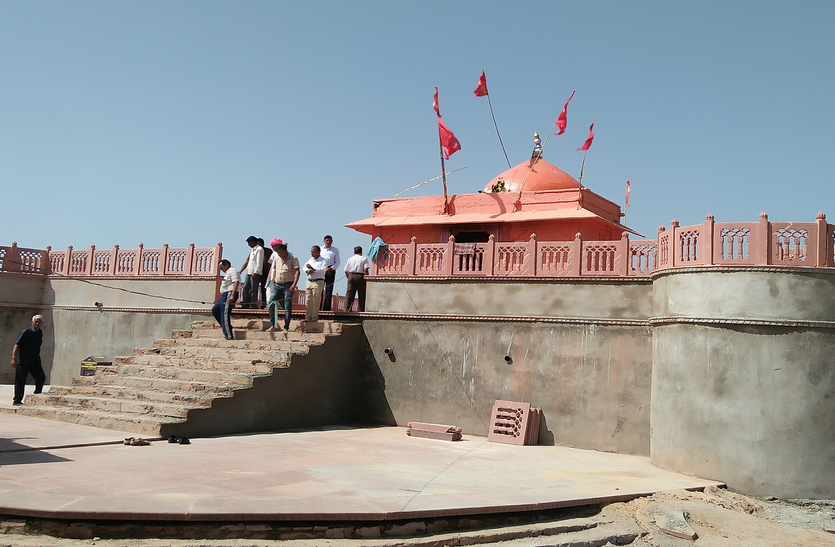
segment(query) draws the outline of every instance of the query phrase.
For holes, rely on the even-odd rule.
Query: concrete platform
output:
[[[51,518],[190,521],[378,521],[538,510],[624,500],[660,491],[700,488],[717,483],[664,471],[654,467],[647,458],[548,446],[514,446],[487,442],[487,438],[466,436],[463,441],[453,442],[408,437],[402,427],[335,427],[326,429],[194,439],[189,446],[156,441],[149,446],[124,446],[121,433],[0,412],[0,514]]]

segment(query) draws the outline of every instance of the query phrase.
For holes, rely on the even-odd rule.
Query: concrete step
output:
[[[31,405],[27,404],[15,408],[16,413],[27,416],[88,426],[119,431],[153,437],[159,437],[162,425],[183,423],[185,419],[175,418],[167,418],[134,414],[123,414],[115,412],[105,412],[81,409],[57,407],[42,405]]]
[[[218,398],[231,397],[235,391],[229,390],[212,392],[208,391],[194,393],[180,392],[182,391],[172,392],[140,389],[132,387],[113,385],[92,384],[94,385],[51,386],[48,393],[58,395],[79,395],[93,397],[100,397],[127,400],[133,400],[162,403],[183,404],[199,407],[209,407],[214,399]]]
[[[178,379],[147,377],[133,377],[125,375],[110,375],[100,376],[80,376],[73,379],[73,386],[117,386],[137,389],[177,393],[190,393],[205,394],[212,397],[218,394],[225,394],[231,391],[243,389],[247,386],[236,385],[223,385]]]
[[[335,335],[341,333],[342,323],[337,321],[329,320],[322,320],[315,322],[315,325],[302,319],[292,319],[290,326],[289,331],[301,333],[305,328],[315,326],[315,329],[309,329],[309,332],[317,332],[329,335]],[[251,319],[233,319],[231,323],[234,331],[264,331],[271,326],[269,320]],[[215,321],[193,321],[190,328],[194,332],[199,331],[202,333],[209,331],[218,331],[222,337],[222,331],[219,324]]]
[[[270,375],[272,369],[260,374],[229,372],[168,367],[159,367],[144,365],[121,365],[112,367],[117,370],[115,375],[133,377],[160,379],[171,379],[204,383],[209,384],[232,385],[246,387],[251,387],[253,377]],[[111,367],[98,367],[96,376],[101,369],[107,369]]]
[[[156,348],[139,348],[143,351],[134,352],[134,356],[149,355],[168,356],[216,361],[221,360],[255,362],[261,362],[279,365],[288,363],[292,357],[293,352],[270,349],[252,350],[240,348],[229,348],[196,346],[176,345],[176,346]]]
[[[224,348],[266,351],[283,351],[306,356],[311,346],[317,346],[324,343],[325,338],[320,335],[315,340],[307,341],[280,341],[258,340],[230,340],[209,338],[203,339],[190,338],[168,339],[155,339],[154,348],[185,347]]]
[[[146,354],[126,357],[115,357],[113,366],[138,365],[154,367],[164,367],[225,372],[233,372],[263,375],[269,374],[276,367],[289,367],[289,358],[284,358],[283,362],[271,363],[266,363],[267,355],[262,359],[256,358],[245,360],[212,359],[163,355],[150,355]]]
[[[199,407],[191,405],[158,403],[100,397],[93,397],[86,395],[62,395],[50,393],[44,393],[27,397],[27,403],[36,406],[44,406],[79,409],[127,414],[134,414],[152,417],[157,416],[179,418],[185,419],[190,409]]]

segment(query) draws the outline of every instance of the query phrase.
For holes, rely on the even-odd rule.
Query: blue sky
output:
[[[440,87],[441,113],[464,147],[447,162],[447,169],[468,168],[449,176],[450,193],[473,193],[507,168],[485,99],[472,96],[479,75],[485,69],[495,113],[512,165],[529,158],[534,130],[545,136],[572,90],[577,92],[569,108],[567,133],[549,140],[543,156],[577,178],[589,124],[594,117],[596,138],[585,163],[584,185],[622,205],[627,178],[634,188],[625,223],[649,237],[676,217],[683,225],[700,223],[709,212],[719,221],[754,221],[763,210],[775,221],[811,222],[822,209],[835,224],[835,136],[835,3],[829,2],[276,2],[26,2],[0,0],[0,178],[3,216],[0,244],[30,247],[147,247],[225,244],[225,255],[237,265],[245,259],[247,235],[285,238],[300,258],[328,232],[346,256],[354,245],[368,246],[369,238],[342,225],[370,216],[371,202],[440,174],[432,92]],[[441,194],[440,180],[404,195]]]

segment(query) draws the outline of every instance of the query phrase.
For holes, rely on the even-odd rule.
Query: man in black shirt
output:
[[[32,319],[30,328],[25,329],[20,332],[14,345],[12,354],[11,365],[15,370],[15,384],[13,405],[18,406],[23,404],[24,389],[28,375],[32,375],[35,381],[35,394],[41,393],[45,380],[45,374],[41,365],[40,352],[43,336],[42,328],[44,318],[40,315],[35,315]]]

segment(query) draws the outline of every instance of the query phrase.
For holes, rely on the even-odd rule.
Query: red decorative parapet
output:
[[[660,226],[656,240],[630,240],[626,231],[620,240],[584,241],[578,232],[573,241],[538,241],[534,233],[528,241],[496,242],[491,234],[487,242],[474,244],[471,251],[464,254],[451,235],[447,243],[418,244],[415,237],[410,244],[382,246],[377,259],[372,262],[372,275],[386,276],[451,277],[621,277],[646,276],[656,271],[680,267],[722,265],[745,265],[835,267],[835,226],[827,224],[823,213],[819,213],[814,223],[770,222],[763,212],[757,222],[738,222],[716,223],[712,215],[707,215],[704,223],[681,227],[676,219],[672,221],[669,229]]]
[[[538,443],[538,435],[541,418],[541,409],[531,408],[530,403],[496,400],[493,407],[492,411],[488,436],[489,441],[518,445],[534,445]]]
[[[74,250],[71,245],[64,251],[54,251],[49,247],[45,250],[26,249],[18,248],[14,242],[11,247],[0,247],[0,272],[14,272],[41,275],[59,275],[75,277],[86,276],[127,276],[131,277],[156,276],[196,276],[217,277],[218,267],[222,254],[222,243],[213,248],[195,248],[193,243],[186,248],[169,248],[166,243],[161,249],[147,249],[140,243],[137,249],[122,250],[118,245],[109,250],[98,250],[93,246],[86,250]]]

